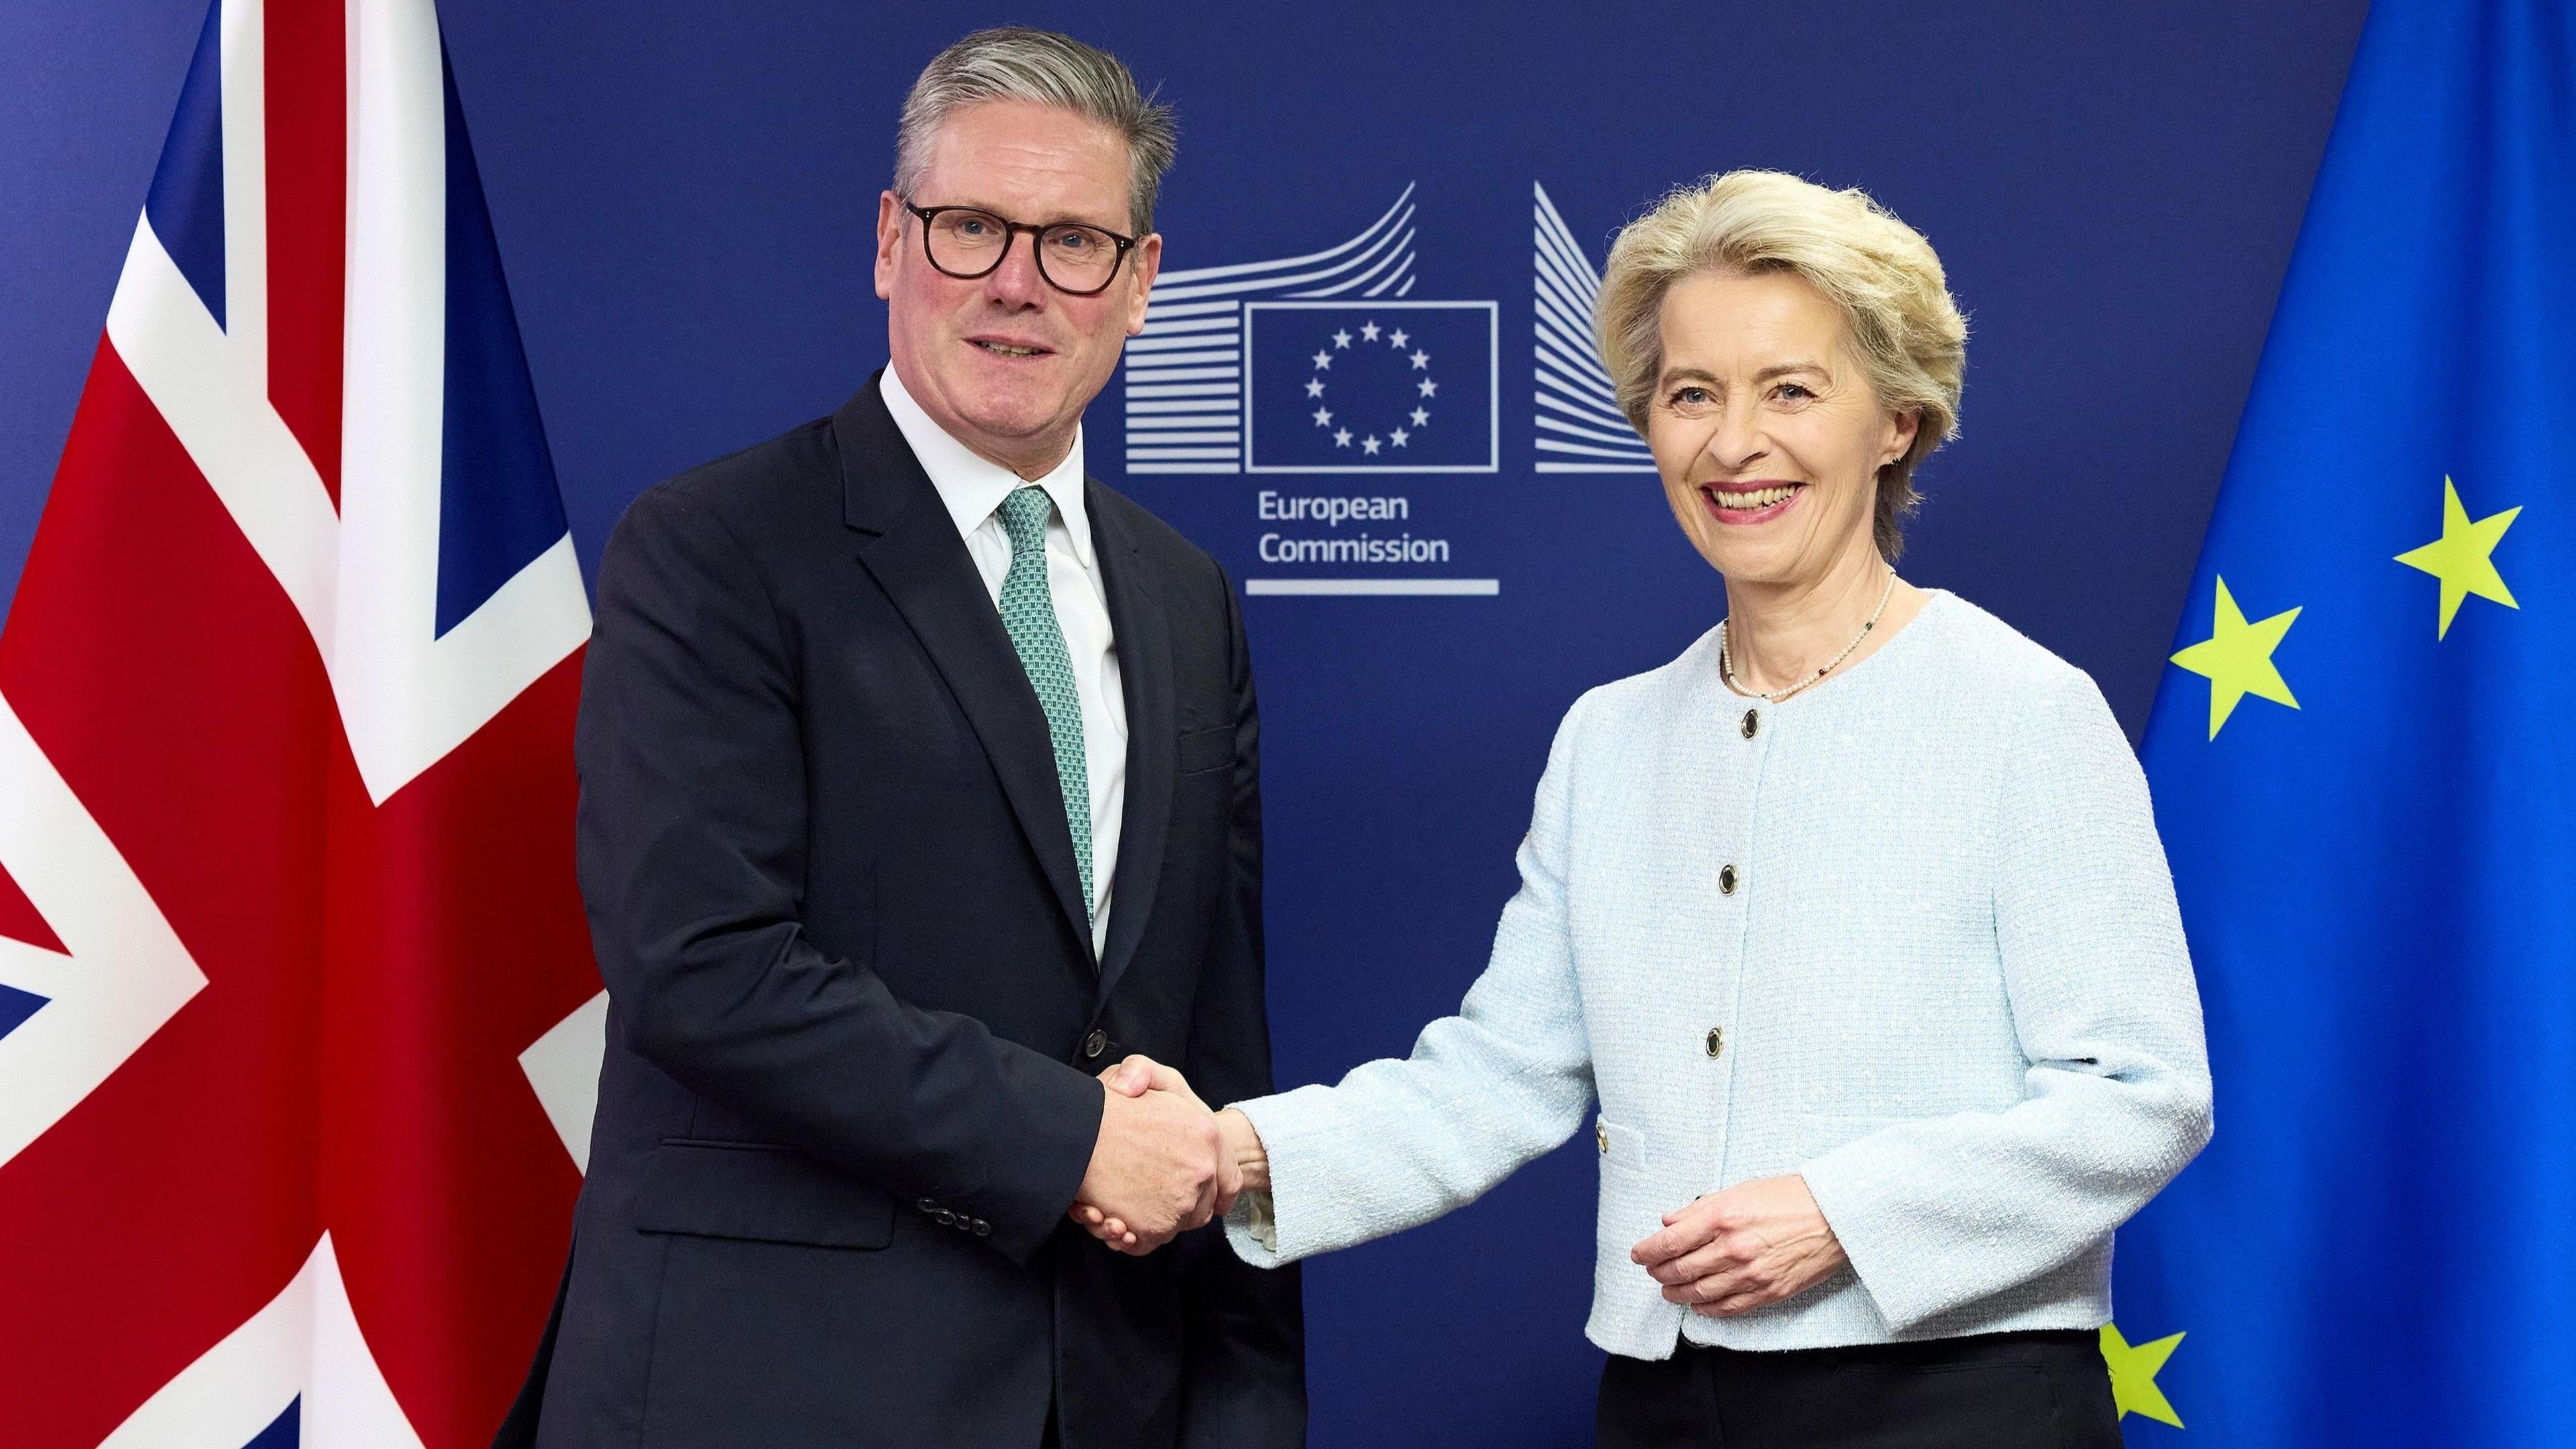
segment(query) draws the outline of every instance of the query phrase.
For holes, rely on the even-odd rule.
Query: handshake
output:
[[[1268,1189],[1266,1154],[1250,1121],[1239,1111],[1212,1112],[1174,1069],[1137,1054],[1100,1074],[1107,1100],[1095,1149],[1069,1216],[1089,1234],[1115,1250],[1139,1257],[1227,1212],[1241,1192]]]

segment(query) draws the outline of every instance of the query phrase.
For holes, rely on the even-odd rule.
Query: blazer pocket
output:
[[[635,1192],[633,1215],[637,1231],[858,1250],[884,1249],[892,1240],[896,1204],[890,1193],[781,1145],[668,1138],[647,1157]]]
[[[1594,1138],[1604,1171],[1641,1172],[1649,1166],[1649,1155],[1645,1138],[1641,1132],[1603,1117],[1596,1117]]]
[[[1188,775],[1229,767],[1234,763],[1234,727],[1229,724],[1185,732],[1179,735],[1177,774]]]

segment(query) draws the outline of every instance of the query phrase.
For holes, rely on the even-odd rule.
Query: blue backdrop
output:
[[[1179,110],[1184,143],[1160,213],[1170,269],[1249,268],[1196,283],[1210,302],[1286,299],[1276,263],[1340,247],[1390,265],[1339,299],[1390,336],[1416,302],[1438,344],[1342,364],[1359,421],[1345,453],[1272,394],[1326,375],[1312,360],[1351,309],[1251,308],[1252,326],[1137,354],[1089,421],[1092,469],[1177,523],[1246,580],[1490,579],[1493,591],[1429,597],[1256,596],[1248,607],[1268,726],[1273,1028],[1286,1084],[1402,1050],[1480,969],[1550,730],[1582,688],[1662,662],[1716,620],[1720,595],[1644,473],[1544,471],[1535,394],[1534,185],[1596,267],[1612,230],[1660,190],[1710,170],[1758,164],[1868,188],[1934,240],[1972,320],[1964,437],[1930,464],[1904,570],[1980,602],[2094,674],[2133,733],[2143,724],[2364,10],[2362,0],[2270,7],[2207,3],[1758,6],[1313,4],[1289,7],[698,5],[662,0],[442,0],[455,73],[584,564],[629,498],[658,477],[829,410],[884,358],[883,316],[867,282],[871,224],[902,90],[936,48],[973,26],[1016,20],[1065,28],[1114,50]],[[1443,1223],[1312,1266],[1309,1304],[1317,1445],[1585,1444],[1598,1355],[1584,1343],[1593,1183],[1587,1154],[1559,1153]],[[0,21],[0,608],[15,583],[203,12],[203,0],[13,0]],[[1252,438],[1211,409],[1131,407],[1248,361]],[[1400,517],[1264,519],[1302,499],[1403,498]],[[1252,472],[1149,472],[1143,463],[1239,466],[1248,440]],[[1368,534],[1396,558],[1321,557]],[[2168,1442],[2173,1431],[2130,1419],[2132,1443]],[[1472,471],[1385,472],[1402,459]]]

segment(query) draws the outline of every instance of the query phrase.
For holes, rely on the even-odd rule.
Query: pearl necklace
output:
[[[1874,628],[1888,603],[1897,577],[1895,571],[1891,569],[1876,608],[1861,628],[1834,658],[1814,674],[1792,687],[1772,693],[1746,689],[1737,683],[1731,665],[1725,620],[1719,625],[1721,678],[1730,689],[1776,705],[1816,684],[1848,658]]]

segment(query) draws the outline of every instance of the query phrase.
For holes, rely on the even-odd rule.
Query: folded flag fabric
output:
[[[2576,13],[2546,0],[2380,0],[2369,16],[2219,498],[2143,749],[2204,995],[2217,1096],[2216,1141],[2121,1237],[2111,1361],[2132,1443],[2296,1446],[2544,1445],[2576,1436],[2576,897],[2576,468],[2567,457],[2576,411]]]

